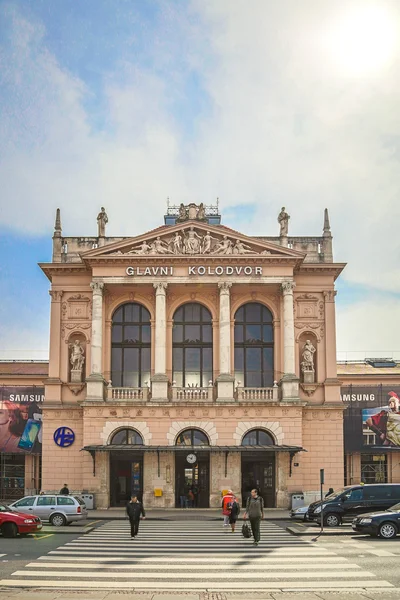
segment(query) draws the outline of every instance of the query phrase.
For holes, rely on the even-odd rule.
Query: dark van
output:
[[[358,485],[348,486],[331,494],[324,499],[323,504],[324,525],[332,527],[338,526],[345,521],[351,521],[356,517],[364,513],[385,510],[400,502],[400,484],[367,484],[363,485]],[[321,509],[321,500],[310,504],[307,514],[309,520],[320,521]]]

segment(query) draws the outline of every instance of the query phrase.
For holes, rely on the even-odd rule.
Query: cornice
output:
[[[38,265],[50,281],[52,281],[52,276],[56,274],[68,274],[87,273],[91,273],[87,266],[83,263],[38,263]]]
[[[332,273],[335,281],[347,265],[347,263],[302,263],[298,270],[299,274],[306,273],[313,275],[318,275],[321,273]]]

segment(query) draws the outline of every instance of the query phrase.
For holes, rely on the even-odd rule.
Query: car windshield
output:
[[[9,506],[5,504],[1,503],[0,506],[0,512],[12,512],[15,510]]]
[[[326,498],[331,500],[336,498],[347,491],[347,492],[351,489],[349,488],[344,488],[337,491],[335,491],[328,496]]]
[[[398,503],[394,505],[388,509],[395,512],[400,512],[400,503]]]
[[[78,497],[79,496],[74,496],[75,500],[79,502],[78,503],[82,506],[86,505],[85,504],[82,498]]]

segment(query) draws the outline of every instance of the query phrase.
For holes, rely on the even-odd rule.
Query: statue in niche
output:
[[[232,243],[225,234],[222,241],[218,243],[213,251],[213,254],[226,254],[224,255],[232,254]]]
[[[211,236],[209,231],[207,231],[203,238],[202,253],[205,254],[210,253],[211,249],[211,245],[213,240],[217,242],[220,241],[212,236]]]
[[[84,354],[84,350],[79,340],[75,340],[73,344],[70,344],[71,353],[70,357],[71,371],[71,382],[81,382],[82,372],[85,359]]]
[[[105,229],[106,225],[108,222],[108,217],[104,207],[101,207],[101,210],[97,217],[98,229],[98,237],[104,237],[105,235]]]
[[[315,379],[314,356],[316,349],[310,340],[306,340],[306,342],[303,347],[302,353],[302,357],[301,368],[303,374],[303,378],[305,383],[314,383]]]
[[[278,216],[278,222],[280,225],[280,236],[287,236],[288,234],[288,224],[290,217],[287,212],[286,213],[285,207],[282,207],[281,211]]]
[[[205,208],[203,203],[200,203],[199,208],[198,206],[197,217],[195,217],[199,220],[205,220]]]
[[[184,234],[184,246],[186,254],[200,254],[200,243],[201,237],[195,232],[194,227],[190,227],[189,231],[187,232],[187,236],[185,236],[185,232],[181,232]]]
[[[241,255],[246,254],[253,254],[254,252],[251,248],[251,247],[245,244],[239,240],[237,238],[235,245],[233,249],[233,254],[237,254]]]

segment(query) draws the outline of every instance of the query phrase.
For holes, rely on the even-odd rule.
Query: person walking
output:
[[[260,526],[261,522],[264,518],[264,502],[262,497],[258,495],[258,489],[251,489],[251,495],[248,499],[246,505],[246,511],[244,515],[244,519],[249,518],[253,536],[253,544],[257,547],[260,540]]]
[[[229,525],[229,520],[232,508],[232,504],[233,504],[235,498],[233,493],[232,490],[228,490],[226,494],[223,496],[222,501],[222,513],[224,517],[224,528],[227,528]]]
[[[64,487],[62,487],[59,493],[62,495],[69,495],[70,491],[69,493],[69,489],[66,482],[65,484],[64,482]]]
[[[130,521],[131,531],[131,539],[135,538],[138,534],[141,515],[144,520],[146,518],[144,509],[142,503],[139,502],[136,495],[132,495],[130,501],[127,503],[126,510],[127,515]]]
[[[232,503],[231,510],[229,517],[229,523],[231,526],[231,530],[233,534],[235,531],[236,524],[240,511],[240,506],[238,501],[235,495]]]

